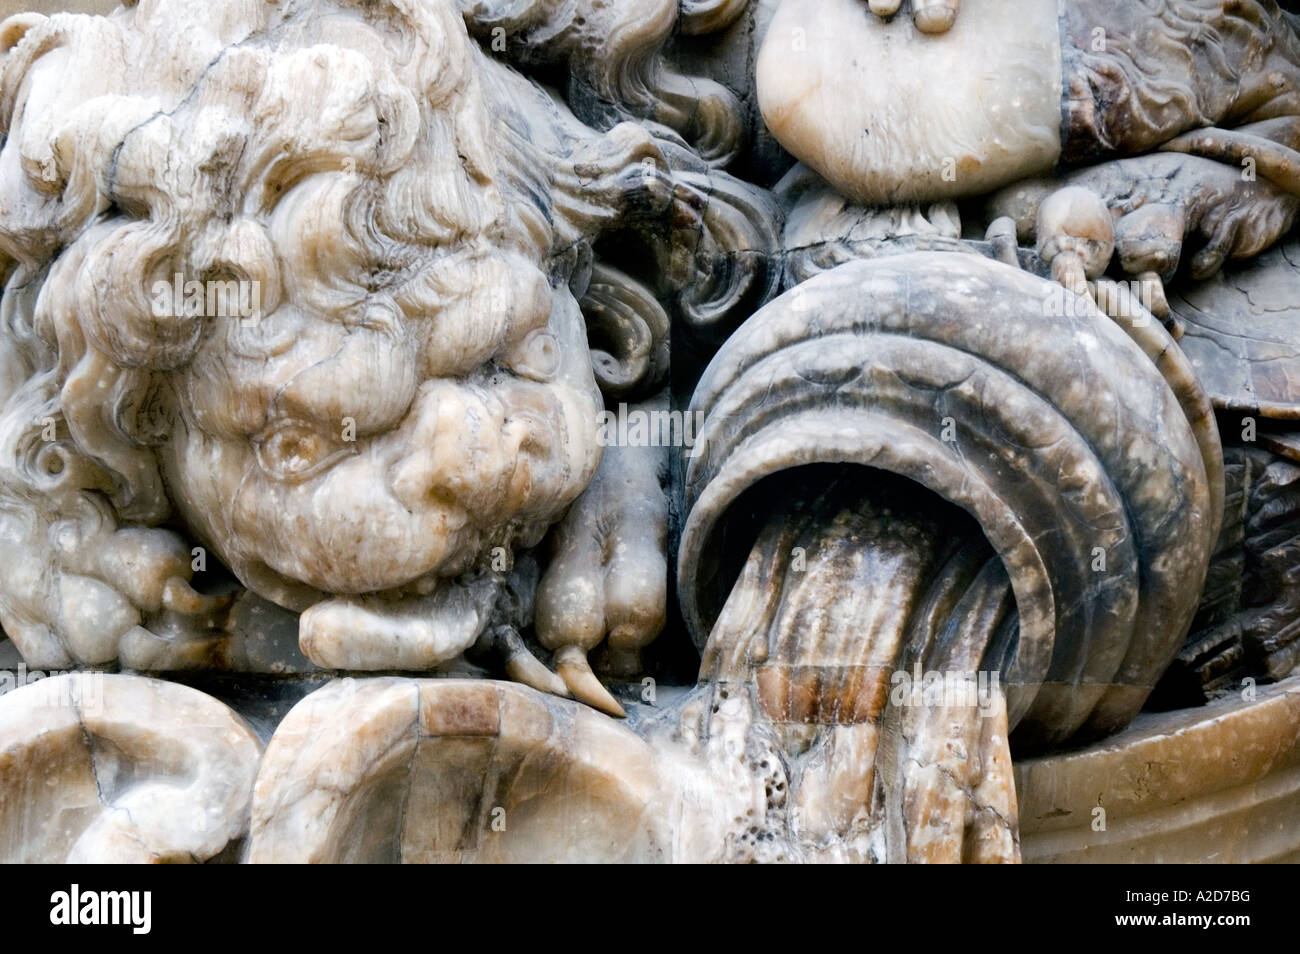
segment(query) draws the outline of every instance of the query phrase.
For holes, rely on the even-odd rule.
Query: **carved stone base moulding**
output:
[[[0,36],[0,862],[1256,862],[1300,860],[1300,52],[1300,17],[1272,0],[232,0],[4,1]]]

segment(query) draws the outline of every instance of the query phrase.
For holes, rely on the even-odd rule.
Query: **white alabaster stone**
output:
[[[763,815],[763,784],[740,764],[747,721],[716,714],[713,738],[695,746],[651,731],[648,739],[586,706],[499,681],[379,679],[334,681],[301,701],[276,729],[257,779],[247,859],[249,863],[428,862],[617,862],[716,862],[735,856],[738,830]]]
[[[188,686],[137,676],[82,672],[42,679],[0,696],[0,863],[201,862],[215,857],[246,832],[252,788],[262,747],[246,723],[224,704]]]
[[[972,195],[1051,168],[1060,156],[1061,58],[1056,0],[1033,0],[1012,4],[997,0],[969,0],[950,32],[938,35],[921,34],[908,16],[881,22],[860,0],[784,0],[772,21],[757,62],[757,89],[763,118],[779,142],[845,194],[867,204],[926,201]]]

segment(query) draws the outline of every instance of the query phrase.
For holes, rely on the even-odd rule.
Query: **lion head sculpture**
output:
[[[749,280],[726,265],[753,235],[742,212],[715,198],[730,188],[717,167],[734,149],[740,125],[722,88],[698,84],[689,110],[675,78],[647,59],[677,23],[677,2],[568,4],[395,0],[380,3],[154,0],[104,16],[14,16],[0,28],[0,240],[5,276],[0,414],[0,622],[31,664],[181,665],[156,634],[210,626],[214,601],[191,587],[195,555],[210,549],[246,588],[302,615],[301,645],[315,662],[337,668],[426,668],[459,654],[486,628],[516,550],[534,546],[589,482],[601,458],[596,426],[602,400],[580,307],[599,237],[620,229],[643,233],[657,289],[712,317],[744,297]],[[568,67],[573,106],[496,56]]]

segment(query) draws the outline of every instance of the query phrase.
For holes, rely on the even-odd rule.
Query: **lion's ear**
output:
[[[0,54],[7,53],[19,43],[27,32],[47,19],[44,15],[33,13],[21,13],[9,17],[0,23]]]

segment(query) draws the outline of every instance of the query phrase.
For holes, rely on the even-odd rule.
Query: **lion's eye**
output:
[[[259,464],[267,474],[278,480],[291,481],[301,480],[317,474],[341,457],[350,454],[351,447],[311,426],[298,421],[282,421],[272,425],[254,439]]]

